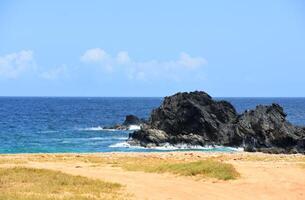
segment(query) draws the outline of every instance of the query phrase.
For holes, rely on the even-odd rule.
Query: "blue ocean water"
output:
[[[101,126],[108,126],[123,122],[124,118],[127,114],[133,114],[147,119],[152,109],[157,107],[162,103],[162,98],[99,98],[35,97],[0,97],[0,153],[42,153],[47,152],[51,153],[56,152],[97,152],[132,151],[136,152],[149,151],[161,151],[176,150],[173,148],[148,149],[128,146],[124,142],[128,137],[129,131],[122,131],[102,130]],[[274,102],[278,103],[283,106],[288,115],[288,119],[294,124],[299,125],[305,125],[305,98],[216,98],[230,101],[240,113],[246,109],[254,108],[258,104],[270,104]],[[211,151],[232,151],[228,148],[219,147],[215,148],[204,148],[196,150]]]

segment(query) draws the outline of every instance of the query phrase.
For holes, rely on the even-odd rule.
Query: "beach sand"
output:
[[[59,171],[73,175],[79,175],[95,179],[119,183],[124,185],[124,192],[129,195],[130,199],[148,200],[179,199],[183,200],[190,199],[194,200],[198,199],[225,200],[248,199],[246,200],[256,199],[273,200],[286,199],[305,199],[305,155],[274,155],[258,153],[215,153],[193,152],[168,152],[166,153],[105,153],[83,154],[27,154],[5,155],[0,155],[0,168],[5,168],[17,166],[22,166],[30,168],[39,168]],[[199,161],[197,160],[211,159],[226,163],[232,164],[241,176],[234,180],[220,180],[212,178],[201,178],[190,176],[184,176],[168,173],[149,173],[141,171],[128,171],[115,164],[118,161],[127,158],[151,159],[156,162],[164,160],[169,160],[182,162]]]

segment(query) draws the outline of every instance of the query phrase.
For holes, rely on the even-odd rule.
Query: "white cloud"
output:
[[[122,51],[118,53],[117,56],[117,62],[120,64],[126,64],[130,62],[131,60],[128,54],[128,52],[124,51]]]
[[[81,57],[81,61],[87,63],[97,63],[105,61],[111,57],[102,49],[98,48],[94,48],[86,51]]]
[[[184,53],[184,52],[180,54],[180,58],[177,63],[185,67],[195,69],[193,68],[197,68],[203,65],[207,64],[207,60],[201,57],[192,57],[186,53]]]
[[[22,51],[5,55],[4,56],[0,56],[0,76],[2,76],[6,78],[10,78],[14,79],[18,78],[21,74],[28,72],[26,71],[34,70],[35,68],[35,61],[33,56],[33,52],[29,50],[22,50]]]
[[[113,56],[102,49],[98,48],[95,48],[86,50],[80,59],[85,65],[91,64],[91,68],[75,68],[71,71],[64,65],[49,69],[45,69],[36,67],[34,56],[32,51],[26,50],[1,56],[0,57],[0,79],[1,77],[13,79],[29,74],[48,80],[56,80],[61,78],[86,76],[85,73],[97,73],[98,77],[100,72],[108,72],[107,77],[125,78],[130,80],[149,81],[163,81],[161,80],[182,81],[196,79],[196,77],[205,77],[203,66],[207,64],[207,62],[205,58],[199,56],[195,57],[183,52],[176,59],[168,60],[157,60],[157,59],[142,61],[138,61],[130,57],[127,51],[120,51]]]
[[[106,71],[111,72],[113,67],[112,64],[113,60],[109,54],[105,51],[103,49],[97,48],[92,48],[94,49],[89,49],[81,56],[81,60],[83,63],[92,64],[97,64],[105,69]]]
[[[87,50],[81,57],[81,61],[85,63],[95,63],[99,67],[108,71],[120,73],[124,73],[128,79],[143,80],[162,79],[181,80],[187,73],[191,73],[195,71],[200,71],[203,66],[207,64],[207,60],[202,57],[193,57],[186,53],[182,52],[179,57],[175,60],[161,61],[157,60],[139,61],[130,58],[128,52],[124,51],[120,51],[116,56],[112,56],[105,51],[99,48]]]
[[[61,66],[53,68],[47,71],[42,72],[40,75],[40,77],[41,77],[48,80],[54,80],[59,78],[63,76],[68,76],[67,70],[68,72],[66,65],[61,65]]]
[[[185,53],[181,53],[180,57],[178,59],[174,60],[163,61],[153,60],[142,62],[134,62],[129,66],[128,73],[128,79],[146,80],[157,79],[162,79],[178,81],[183,80],[189,74],[195,73],[202,72],[202,67],[207,64],[206,58],[198,57],[193,57]]]

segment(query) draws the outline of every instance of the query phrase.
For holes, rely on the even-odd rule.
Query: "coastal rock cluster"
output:
[[[255,109],[246,111],[242,114],[238,114],[233,106],[227,101],[214,101],[211,96],[204,92],[195,91],[188,93],[179,93],[165,98],[161,106],[153,110],[149,119],[142,127],[143,128],[131,134],[128,143],[132,145],[139,145],[147,147],[161,146],[168,143],[173,145],[177,144],[198,145],[202,146],[211,145],[219,145],[235,147],[242,147],[247,151],[258,151],[272,153],[305,153],[305,128],[295,126],[288,122],[282,107],[277,104],[273,104],[269,106],[258,105]]]
[[[128,130],[132,129],[132,126],[136,126],[139,127],[143,125],[143,124],[147,122],[143,119],[141,119],[134,115],[127,115],[124,120],[123,124],[117,124],[113,126],[108,126],[102,128],[105,129],[109,129],[124,130]]]

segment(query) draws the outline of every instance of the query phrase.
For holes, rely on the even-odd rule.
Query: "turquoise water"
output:
[[[0,97],[0,153],[10,153],[77,152],[136,152],[165,151],[179,150],[186,151],[189,147],[182,146],[178,149],[170,146],[164,148],[152,149],[148,149],[137,147],[131,147],[126,145],[125,141],[131,131],[123,131],[103,130],[101,127],[123,122],[124,118],[127,114],[133,114],[143,118],[147,118],[152,109],[157,107],[161,104],[162,98],[64,98],[58,97],[54,98],[40,97]],[[288,115],[288,119],[293,123],[299,125],[305,125],[305,98],[217,98],[228,100],[237,108],[238,112],[242,112],[246,109],[253,108],[258,104],[270,104],[274,102],[278,103],[283,106]],[[234,149],[221,147],[211,148],[204,148],[192,147],[199,151],[234,151]]]

